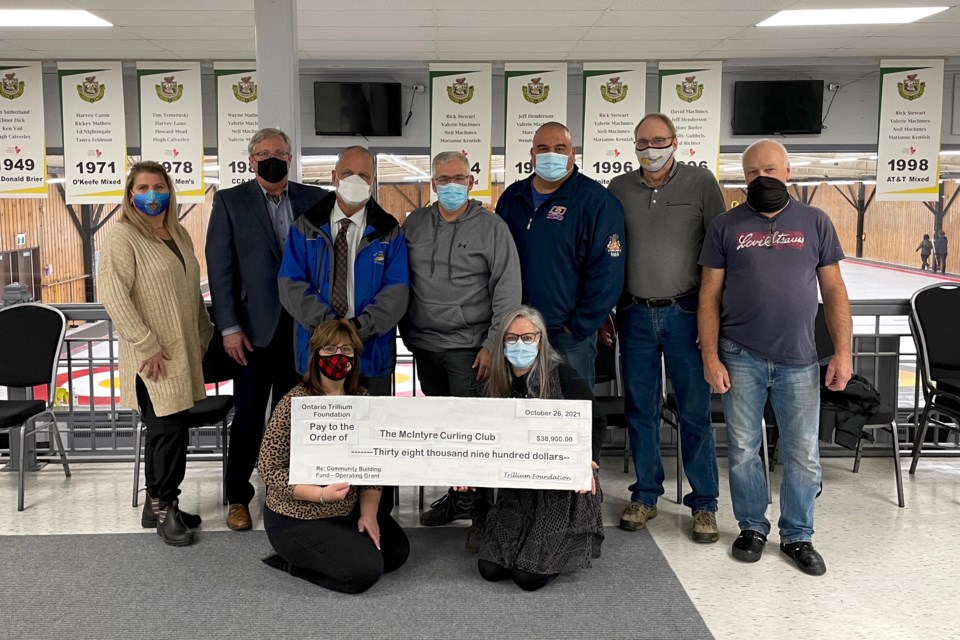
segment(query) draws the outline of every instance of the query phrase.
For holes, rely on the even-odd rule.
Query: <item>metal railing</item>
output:
[[[57,378],[59,404],[55,408],[71,459],[82,461],[133,460],[133,410],[117,403],[117,340],[112,322],[101,304],[64,304],[55,306],[63,312],[70,324],[60,358],[60,371]],[[854,369],[874,382],[885,404],[898,408],[899,440],[908,444],[912,438],[911,423],[916,424],[922,398],[917,384],[902,384],[903,373],[916,372],[916,351],[908,326],[909,301],[904,300],[860,300],[851,303],[854,320]],[[409,379],[395,381],[396,393],[405,395],[416,393],[416,364],[398,340],[398,364],[411,373]],[[211,459],[210,453],[219,453],[215,430],[211,428],[207,434],[202,430],[195,436],[206,440],[192,442],[194,453],[202,451],[203,459]],[[675,444],[673,431],[664,434],[666,445]],[[874,446],[886,450],[881,441]],[[825,446],[828,456],[831,447]]]

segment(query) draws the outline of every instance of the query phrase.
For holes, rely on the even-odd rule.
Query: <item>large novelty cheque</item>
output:
[[[458,485],[544,489],[589,489],[591,485],[591,453],[592,407],[589,401],[567,400],[414,397],[319,396],[292,398],[290,484],[326,484],[340,482],[375,485]]]

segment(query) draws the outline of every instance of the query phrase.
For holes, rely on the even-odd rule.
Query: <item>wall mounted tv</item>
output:
[[[314,82],[315,130],[317,135],[401,136],[402,132],[401,84],[376,82]]]
[[[787,81],[735,81],[732,131],[734,135],[821,134],[824,82],[820,80],[791,80]]]

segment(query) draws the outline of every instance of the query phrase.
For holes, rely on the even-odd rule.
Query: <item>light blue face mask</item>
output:
[[[526,344],[519,340],[514,344],[504,344],[504,355],[510,364],[516,368],[521,370],[526,369],[532,365],[538,354],[538,347],[536,343],[532,344]]]
[[[538,176],[549,182],[555,182],[564,178],[569,172],[567,165],[570,156],[551,152],[548,152],[535,155],[535,171]]]
[[[168,208],[170,197],[170,193],[162,193],[152,190],[146,193],[136,194],[133,195],[133,204],[136,209],[146,215],[151,216],[156,216],[165,212]]]
[[[466,203],[468,196],[468,186],[452,182],[445,185],[437,185],[437,191],[438,199],[442,207],[448,211],[455,211]]]

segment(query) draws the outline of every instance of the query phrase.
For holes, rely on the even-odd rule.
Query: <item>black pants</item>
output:
[[[413,350],[417,368],[417,376],[422,391],[428,396],[453,397],[481,397],[483,385],[477,381],[478,369],[471,368],[479,350],[478,348],[454,349],[443,352],[434,352],[417,349]],[[456,494],[455,499],[459,501],[469,501],[471,513],[475,519],[484,517],[493,504],[493,489],[477,488],[477,492],[471,491]]]
[[[229,503],[249,504],[255,494],[255,488],[249,481],[258,457],[267,415],[267,405],[269,400],[271,414],[282,397],[294,387],[299,377],[295,368],[293,345],[293,318],[281,310],[281,316],[272,341],[265,347],[254,347],[253,351],[246,354],[247,366],[239,368],[239,372],[234,380],[235,415],[230,429],[229,452],[226,475],[226,495]]]
[[[281,567],[293,575],[328,589],[345,593],[360,593],[374,585],[384,573],[390,573],[404,564],[410,552],[408,539],[399,524],[388,514],[379,513],[377,518],[380,529],[380,551],[376,548],[368,534],[358,532],[357,527],[360,511],[359,503],[349,516],[310,520],[301,520],[277,514],[268,508],[264,508],[264,525],[270,542],[277,553],[289,566]]]
[[[164,508],[181,494],[179,488],[185,476],[187,451],[189,442],[189,416],[187,410],[161,417],[157,416],[145,385],[138,374],[136,381],[137,400],[142,418],[146,426],[146,439],[144,449],[144,465],[146,489],[151,497],[159,499],[159,508]]]
[[[469,397],[477,397],[481,395],[482,385],[477,380],[478,370],[471,367],[480,348],[454,349],[443,352],[433,352],[417,349],[413,351],[417,367],[417,374],[421,389],[428,396]]]

